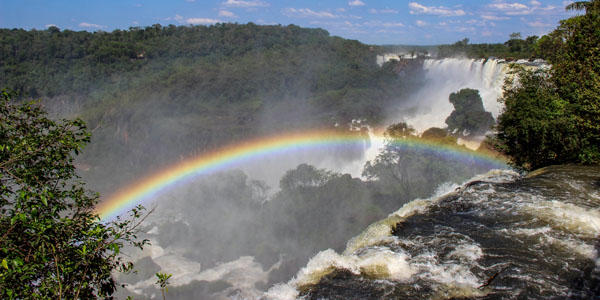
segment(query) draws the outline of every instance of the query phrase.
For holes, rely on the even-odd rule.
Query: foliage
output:
[[[478,90],[466,88],[454,93],[449,94],[449,100],[455,108],[450,115],[445,121],[448,126],[448,130],[452,132],[457,132],[462,135],[481,135],[490,130],[495,121],[491,113],[490,112],[486,112],[483,106],[483,101]]]
[[[172,274],[162,273],[163,272],[159,272],[155,274],[158,279],[156,282],[160,289],[164,300],[166,299],[165,294],[167,291],[168,293],[169,280],[172,276]]]
[[[108,32],[77,32],[51,27],[45,30],[0,29],[0,84],[20,91],[32,97],[42,97],[44,106],[59,116],[80,116],[94,131],[93,139],[78,161],[90,167],[83,175],[88,182],[101,182],[103,186],[93,186],[101,192],[110,192],[122,183],[204,150],[245,138],[293,129],[344,124],[354,119],[367,119],[372,126],[386,117],[388,107],[417,87],[418,76],[399,77],[392,65],[382,67],[377,66],[374,48],[356,41],[331,36],[325,30],[276,25],[259,26],[250,24],[217,24],[209,26],[153,26]]]
[[[501,100],[504,104],[504,109],[498,120],[495,147],[504,154],[510,157],[513,165],[518,168],[527,170],[534,169],[551,164],[574,162],[578,135],[574,128],[567,104],[558,94],[555,86],[548,73],[542,70],[534,71],[515,66],[512,74],[518,78],[517,83],[514,76],[509,77],[505,85],[505,93]]]
[[[421,138],[430,141],[443,145],[456,145],[458,139],[454,136],[449,134],[447,129],[433,127],[428,129],[421,134]]]
[[[442,158],[439,153],[427,147],[423,147],[424,142],[435,145],[460,147],[456,144],[457,138],[448,135],[446,130],[438,128],[430,128],[419,137],[411,126],[403,122],[389,126],[385,132],[386,144],[384,149],[375,160],[366,164],[362,175],[376,181],[380,188],[384,191],[406,199],[413,199],[417,197],[429,197],[436,187],[445,182],[461,182],[477,173],[480,169],[473,162]]]
[[[539,51],[538,40],[538,36],[530,36],[524,39],[518,31],[509,35],[510,38],[505,43],[489,44],[485,43],[479,44],[469,44],[469,39],[467,38],[450,45],[440,45],[437,49],[437,57],[442,58],[462,56],[479,59],[486,59],[492,57],[507,59],[511,60],[516,59],[524,59],[543,58]]]
[[[120,250],[125,245],[132,245],[141,248],[147,241],[135,241],[142,207],[132,210],[132,221],[117,220],[107,224],[98,222],[98,217],[93,211],[99,197],[87,191],[82,183],[77,180],[72,154],[77,154],[90,138],[81,120],[64,120],[60,123],[48,119],[44,110],[34,102],[14,103],[14,94],[3,90],[0,99],[0,234],[0,299],[78,299],[109,298],[117,286],[111,275],[114,270],[128,270],[132,265],[122,260]]]
[[[586,11],[584,15],[577,16],[561,21],[560,25],[555,31],[560,37],[556,53],[550,58],[552,79],[557,87],[559,96],[567,102],[574,118],[573,123],[576,128],[579,148],[577,161],[584,163],[600,163],[600,46],[600,1],[589,1],[584,7]]]
[[[552,66],[549,71],[527,71],[521,68],[514,70],[519,80],[509,79],[505,86],[505,94],[501,100],[505,105],[504,113],[499,117],[497,132],[492,142],[498,150],[511,157],[513,165],[520,169],[529,170],[553,164],[568,163],[600,164],[600,47],[600,1],[591,1],[579,6],[586,8],[586,13],[562,21],[557,29],[541,39],[540,43],[545,45],[545,54]]]

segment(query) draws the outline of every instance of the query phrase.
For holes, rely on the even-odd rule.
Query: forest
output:
[[[44,31],[13,29],[0,29],[0,86],[15,90],[21,98],[43,98],[42,102],[54,116],[81,116],[94,131],[92,142],[78,162],[85,167],[92,166],[88,177],[110,178],[111,162],[125,162],[129,166],[109,185],[97,188],[102,192],[113,189],[115,183],[130,180],[143,173],[196,153],[201,149],[208,149],[234,141],[285,129],[330,126],[336,123],[345,124],[354,119],[366,119],[373,125],[382,120],[390,103],[418,85],[418,76],[399,79],[391,65],[381,68],[375,62],[374,48],[359,42],[331,36],[323,29],[308,29],[295,26],[261,26],[250,24],[218,24],[210,26],[154,26],[109,32],[76,32],[52,27]],[[154,157],[162,157],[159,164]]]

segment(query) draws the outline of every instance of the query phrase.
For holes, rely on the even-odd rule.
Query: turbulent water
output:
[[[341,255],[331,250],[319,252],[289,283],[276,286],[264,295],[264,299],[414,299],[600,299],[600,239],[600,167],[555,166],[543,169],[524,178],[511,171],[494,171],[476,178],[446,194],[425,200],[414,200],[383,220],[372,225],[348,243],[346,250]]]

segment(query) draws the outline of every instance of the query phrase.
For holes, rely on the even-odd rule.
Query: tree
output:
[[[512,165],[518,169],[525,170],[530,170],[553,164],[576,162],[577,144],[577,133],[567,104],[558,94],[555,86],[548,73],[542,70],[534,71],[515,66],[509,78],[505,83],[504,94],[500,101],[504,103],[504,109],[498,120],[496,137],[491,143],[500,152],[510,157]]]
[[[508,47],[510,52],[514,53],[518,53],[522,50],[522,46],[525,44],[522,38],[522,36],[520,32],[514,32],[509,35],[509,40],[505,43]]]
[[[587,13],[561,21],[560,25],[555,32],[558,37],[559,46],[554,56],[550,58],[552,79],[556,84],[560,97],[568,102],[574,117],[574,124],[577,128],[579,141],[578,161],[585,163],[600,163],[600,46],[600,8],[600,1],[592,1],[581,4]]]
[[[455,109],[445,121],[448,126],[448,130],[463,135],[480,135],[490,130],[495,121],[491,113],[486,111],[483,106],[483,102],[478,90],[466,88],[454,93],[449,94],[449,100],[453,105]]]
[[[46,112],[35,102],[13,103],[14,94],[3,90],[0,97],[0,299],[77,299],[110,298],[117,285],[111,275],[114,270],[129,270],[133,264],[123,261],[119,254],[122,246],[129,245],[141,248],[146,244],[146,240],[136,241],[136,231],[142,219],[140,206],[132,210],[132,219],[123,221],[119,218],[111,223],[101,223],[93,210],[98,201],[98,195],[86,190],[83,183],[78,181],[73,162],[75,156],[89,140],[90,136],[81,120],[66,120],[56,122],[47,118]]]
[[[514,32],[509,35],[510,40],[521,40],[522,38],[522,36],[520,32]]]
[[[172,274],[171,274],[159,272],[155,274],[158,279],[156,282],[157,285],[159,285],[162,295],[164,300],[166,299],[165,293],[168,292],[169,280],[172,276]]]
[[[587,12],[587,8],[592,4],[590,3],[595,1],[593,0],[589,1],[576,1],[566,6],[566,10],[586,10]]]
[[[587,13],[561,21],[557,29],[540,39],[538,46],[551,64],[550,71],[527,71],[519,67],[515,70],[518,80],[509,77],[504,88],[504,95],[501,100],[506,105],[503,113],[499,118],[497,133],[491,141],[495,148],[510,157],[514,166],[520,169],[529,170],[553,164],[571,163],[600,164],[600,47],[600,40],[600,1],[591,1],[568,6],[567,9],[585,8]]]

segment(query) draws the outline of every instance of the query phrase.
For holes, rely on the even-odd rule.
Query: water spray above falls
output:
[[[509,69],[509,65],[502,60],[491,59],[483,60],[456,58],[448,58],[446,59],[427,59],[423,61],[426,82],[423,88],[402,104],[401,115],[396,117],[405,121],[421,132],[431,127],[445,127],[445,119],[450,115],[454,108],[448,100],[450,94],[465,88],[477,89],[480,93],[485,110],[491,112],[496,119],[501,110],[501,104],[496,101],[502,94],[503,81]]]

